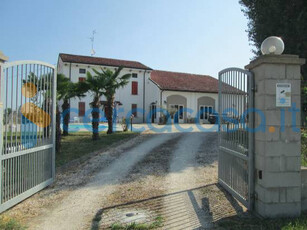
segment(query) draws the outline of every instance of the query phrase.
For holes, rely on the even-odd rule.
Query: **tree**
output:
[[[81,82],[79,82],[81,88],[86,92],[90,91],[93,95],[93,100],[90,104],[90,105],[92,109],[91,113],[92,115],[92,133],[93,131],[92,138],[94,140],[98,140],[99,138],[99,113],[100,101],[100,97],[104,95],[106,82],[104,78],[102,76],[98,75],[94,75],[94,76],[89,72],[87,72],[87,76],[85,81]]]
[[[256,49],[253,50],[256,55],[260,55],[260,46],[264,39],[272,35],[281,37],[285,43],[285,49],[284,53],[301,55],[300,56],[306,59],[307,53],[307,4],[306,0],[294,0],[290,1],[286,0],[240,0],[240,4],[243,6],[242,10],[249,20],[248,25],[248,33],[249,39],[255,47]]]
[[[69,99],[76,97],[81,97],[85,96],[83,90],[79,87],[79,83],[75,83],[71,82],[69,78],[68,78],[63,74],[58,74],[57,77],[57,92],[56,119],[56,140],[57,146],[56,148],[57,152],[60,151],[61,135],[61,130],[60,126],[61,118],[61,114],[59,108],[59,101],[63,102],[62,106],[63,118],[63,135],[68,135],[69,115]],[[68,117],[68,119],[64,118]]]
[[[71,82],[69,78],[62,74],[58,74],[57,79],[57,94],[58,100],[60,100],[63,102],[61,107],[62,107],[63,136],[66,136],[70,133],[68,132],[70,113],[70,99],[77,97],[84,97],[85,93],[83,89],[81,88],[79,83],[75,83]]]
[[[6,108],[3,113],[4,114],[3,117],[3,124],[5,124],[5,125],[9,123],[10,118],[12,114],[12,109],[10,108]]]
[[[119,75],[123,67],[121,67],[114,72],[108,69],[106,70],[101,69],[101,73],[95,69],[93,69],[94,75],[87,71],[87,76],[85,81],[79,83],[84,86],[82,88],[93,93],[93,100],[90,104],[92,108],[92,125],[93,133],[92,140],[99,140],[99,121],[100,115],[99,111],[100,105],[100,97],[105,96],[107,100],[108,112],[106,115],[108,122],[108,134],[113,133],[113,117],[114,101],[114,97],[116,89],[122,87],[128,83],[128,80],[131,76],[131,74],[126,74],[120,77]]]
[[[112,134],[113,132],[113,116],[115,101],[115,94],[116,90],[127,85],[131,76],[131,74],[125,74],[121,76],[120,77],[120,73],[124,67],[120,67],[114,72],[108,69],[104,71],[103,69],[101,73],[95,70],[92,70],[98,75],[99,75],[104,78],[106,83],[105,88],[104,96],[106,97],[108,110],[106,115],[108,122],[108,129],[107,134]]]
[[[307,1],[305,0],[250,0],[239,0],[240,4],[244,7],[242,10],[248,19],[248,33],[249,39],[255,48],[253,51],[258,57],[260,54],[260,47],[264,39],[272,35],[281,37],[285,44],[285,49],[284,53],[289,54],[294,54],[298,55],[302,58],[307,58]],[[307,65],[305,64],[302,68],[302,72],[303,78],[302,87],[302,109],[303,111],[307,109],[307,99],[306,95],[307,89]]]

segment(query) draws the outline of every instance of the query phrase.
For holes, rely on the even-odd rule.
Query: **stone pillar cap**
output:
[[[4,62],[8,61],[9,58],[3,54],[3,53],[0,49],[0,62]]]
[[[290,55],[287,54],[283,55],[264,55],[260,56],[254,60],[250,62],[251,63],[247,65],[246,64],[245,69],[252,69],[262,64],[284,64],[297,65],[301,65],[305,64],[305,59],[301,58],[300,59],[298,55]]]

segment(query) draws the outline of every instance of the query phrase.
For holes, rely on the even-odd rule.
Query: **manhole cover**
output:
[[[120,215],[120,217],[119,221],[123,223],[129,223],[133,222],[140,223],[147,222],[149,217],[150,216],[148,212],[144,210],[139,210],[141,211],[131,211],[123,213],[125,215]]]
[[[131,217],[135,215],[138,215],[138,213],[127,213],[126,215],[127,217]]]

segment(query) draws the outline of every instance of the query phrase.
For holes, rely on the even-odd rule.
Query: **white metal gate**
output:
[[[254,128],[253,104],[253,75],[249,71],[237,68],[229,68],[219,72],[219,152],[218,173],[219,183],[236,198],[249,209],[253,209],[254,174],[253,149],[254,141],[252,128]]]
[[[2,135],[0,139],[0,190],[1,194],[0,209],[0,213],[42,189],[52,183],[55,175],[55,131],[56,87],[56,71],[54,66],[49,64],[37,61],[18,61],[0,65],[0,80],[1,85],[0,102],[0,134]]]

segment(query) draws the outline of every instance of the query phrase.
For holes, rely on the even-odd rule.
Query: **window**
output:
[[[156,105],[157,104],[152,104],[151,107],[151,121],[153,124],[156,118],[157,118]]]
[[[136,73],[132,73],[132,78],[137,78],[138,76],[138,74]]]
[[[177,117],[177,120],[179,116],[179,119],[183,119],[184,112],[183,109],[183,105],[172,104],[171,103],[169,107],[170,109],[170,114],[172,119]]]
[[[170,107],[170,113],[172,120],[174,117],[175,113],[177,113],[178,109],[179,106],[177,105],[172,104],[168,107]]]
[[[79,102],[79,106],[78,104],[79,110],[79,115],[78,113],[79,117],[81,117],[85,115],[85,102]]]
[[[81,74],[85,74],[86,73],[86,69],[80,68],[79,69],[79,73]]]
[[[131,111],[132,109],[132,114],[135,116],[133,117],[137,117],[137,104],[132,104]]]
[[[132,83],[132,95],[138,95],[138,82],[134,81]]]
[[[85,81],[85,77],[79,77],[79,82],[84,82]]]

